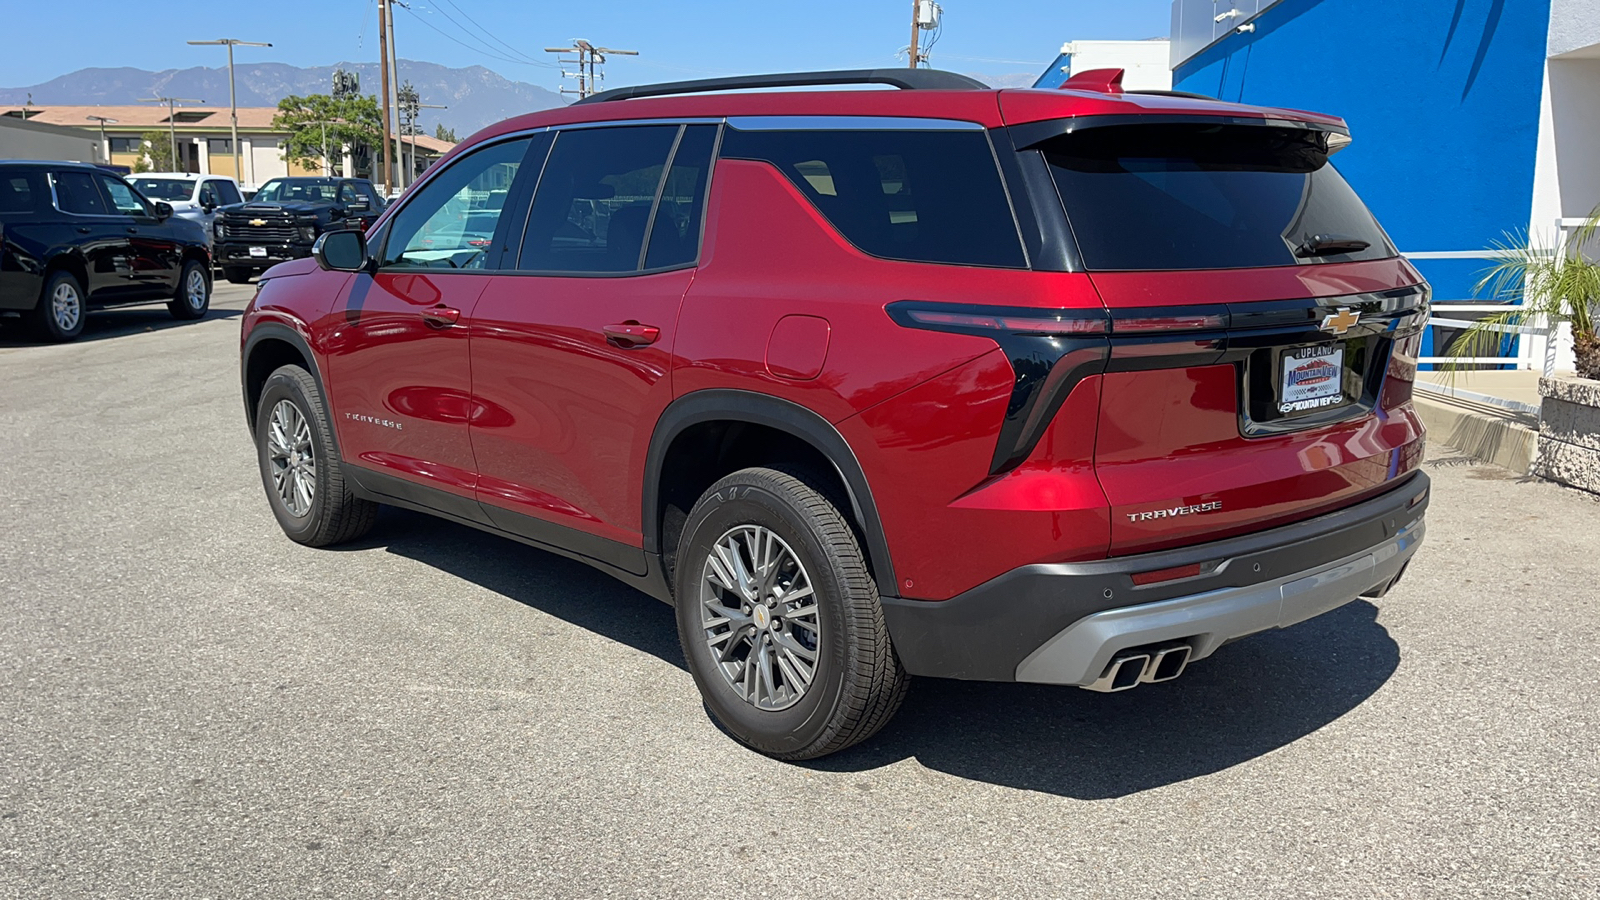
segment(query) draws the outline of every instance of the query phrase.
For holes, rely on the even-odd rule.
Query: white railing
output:
[[[1547,377],[1553,373],[1557,359],[1559,323],[1541,320],[1536,324],[1519,326],[1501,325],[1482,326],[1487,330],[1508,334],[1520,334],[1535,338],[1541,346],[1535,349],[1533,341],[1520,342],[1515,356],[1476,357],[1428,356],[1418,357],[1419,364],[1463,364],[1514,365],[1521,369],[1534,369],[1535,351],[1540,350],[1542,374]],[[1512,304],[1463,301],[1433,302],[1427,325],[1462,329],[1477,324],[1473,319],[1453,318],[1450,313],[1501,313],[1521,308]],[[1414,260],[1477,259],[1489,261],[1505,258],[1505,252],[1494,250],[1474,250],[1470,251],[1438,251],[1403,253],[1406,258]],[[1582,226],[1586,220],[1581,218],[1564,218],[1555,220],[1557,241],[1554,253],[1566,253],[1571,232]]]

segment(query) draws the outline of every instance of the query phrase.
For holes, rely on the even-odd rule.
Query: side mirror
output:
[[[371,263],[364,232],[353,230],[332,230],[323,233],[313,245],[312,253],[321,268],[335,271],[358,272],[367,270]]]
[[[201,207],[202,211],[208,214],[214,212],[217,208],[217,204],[214,203],[202,202]]]
[[[169,218],[174,214],[174,210],[170,203],[163,201],[154,201],[153,204],[156,218],[163,221]]]

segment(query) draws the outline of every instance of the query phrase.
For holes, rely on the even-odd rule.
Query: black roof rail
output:
[[[574,105],[666,95],[768,88],[871,84],[889,85],[906,90],[988,90],[989,86],[968,76],[941,70],[901,68],[885,68],[753,75],[643,85],[607,90],[576,101]]]

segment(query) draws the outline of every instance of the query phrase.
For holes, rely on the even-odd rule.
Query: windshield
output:
[[[291,201],[331,202],[335,200],[337,191],[336,183],[329,179],[275,179],[266,183],[254,197],[253,201],[277,202]]]
[[[166,201],[188,201],[192,195],[194,182],[177,179],[143,178],[130,178],[129,181],[141,194],[150,199]]]
[[[1371,214],[1327,158],[1323,135],[1265,127],[1197,124],[1116,126],[1087,129],[1053,139],[1041,145],[1088,270],[1169,270],[1271,267],[1389,258],[1398,255]]]

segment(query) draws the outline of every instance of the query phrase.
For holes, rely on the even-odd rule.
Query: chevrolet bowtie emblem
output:
[[[256,219],[249,220],[249,225],[257,227],[263,226],[267,224],[266,220],[258,218]],[[1326,327],[1325,323],[1324,327]]]
[[[1343,335],[1358,323],[1360,319],[1360,313],[1341,307],[1336,312],[1325,315],[1320,326],[1321,330],[1338,335]]]

